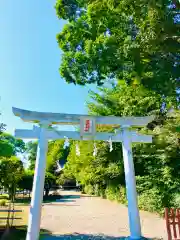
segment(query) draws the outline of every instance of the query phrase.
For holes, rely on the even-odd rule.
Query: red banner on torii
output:
[[[84,132],[85,130],[85,132],[89,132],[91,125],[91,123],[89,119],[88,118],[85,122]]]

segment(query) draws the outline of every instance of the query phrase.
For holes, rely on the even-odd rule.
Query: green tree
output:
[[[172,105],[169,98],[164,99],[161,95],[154,92],[146,89],[142,86],[136,86],[132,87],[125,84],[121,85],[119,82],[115,87],[111,88],[99,88],[99,91],[97,93],[92,91],[90,93],[91,100],[88,104],[89,114],[96,114],[106,116],[106,115],[121,116],[119,117],[126,116],[139,116],[156,115],[158,116],[167,112],[167,111]]]
[[[93,102],[88,105],[91,114],[100,115],[131,116],[140,116],[155,115],[156,117],[154,121],[148,125],[148,128],[143,130],[145,133],[149,133],[153,135],[153,144],[134,144],[133,150],[134,156],[135,168],[137,179],[137,186],[139,194],[139,203],[140,207],[147,210],[160,212],[164,207],[174,206],[173,200],[178,191],[180,182],[178,179],[179,173],[179,164],[177,160],[180,156],[179,145],[179,140],[180,136],[178,131],[180,122],[179,117],[179,110],[170,111],[173,104],[170,97],[165,99],[159,94],[159,95],[152,91],[150,91],[141,86],[135,87],[125,85],[121,86],[118,85],[111,89],[102,88],[100,94],[92,93]],[[169,112],[172,112],[171,117],[169,116]]]
[[[64,147],[64,140],[55,140],[57,141],[53,141],[49,142],[48,149],[47,159],[47,163],[45,179],[45,196],[47,197],[49,194],[50,190],[52,187],[57,185],[57,180],[60,173],[58,171],[58,163],[65,162],[69,153],[69,147]]]
[[[5,129],[6,125],[2,123],[0,123],[0,136],[2,134]],[[1,115],[1,114],[0,113],[0,115]]]
[[[5,133],[6,127],[6,125],[2,123],[0,123],[0,156],[5,157],[9,157],[18,153],[23,153],[25,150],[25,146],[24,142],[20,139],[15,139],[12,135]]]
[[[67,145],[65,148],[64,144],[64,140],[58,140],[54,141],[51,141],[49,144],[48,148],[47,163],[47,167],[45,185],[45,191],[47,196],[49,193],[50,188],[54,185],[60,184],[59,176],[62,175],[62,171],[59,171],[59,165],[61,165],[65,163],[69,154],[70,149]],[[62,177],[61,178],[62,180]]]
[[[179,164],[177,160],[179,156],[179,119],[178,115],[180,66],[179,10],[180,5],[177,0],[152,1],[112,0],[70,0],[66,1],[56,0],[56,9],[58,17],[69,21],[57,38],[59,45],[63,52],[63,57],[59,72],[67,82],[82,85],[93,83],[100,85],[107,83],[104,88],[99,89],[97,93],[90,92],[91,101],[88,105],[89,113],[94,115],[113,116],[140,116],[155,115],[155,120],[142,130],[155,136],[152,144],[134,144],[133,148],[140,207],[152,211],[161,211],[164,206],[173,206],[173,200],[179,187]],[[73,142],[64,172],[66,177],[74,177],[91,192],[95,192],[97,184],[108,196],[117,194],[118,200],[119,184],[123,185],[123,181],[120,180],[123,175],[123,170],[121,147],[115,149],[112,158],[105,154],[109,148],[103,143],[97,143],[99,153],[93,159],[93,142],[85,143],[80,143],[81,153],[79,157],[75,155],[76,142]],[[114,184],[109,183],[110,176],[116,176],[116,170],[120,173],[117,176],[119,183],[116,182],[116,177],[113,179]],[[168,118],[168,113],[171,108],[175,108],[172,119]],[[113,162],[118,156],[119,162]]]
[[[15,155],[19,153],[24,153],[25,151],[25,144],[23,140],[19,139],[17,139],[11,135],[4,132],[0,135],[0,146],[2,143],[2,147],[0,147],[0,156],[10,156]],[[7,147],[7,152],[6,150]]]
[[[66,163],[62,177],[66,179],[75,179],[82,185],[84,190],[89,193],[94,193],[100,195],[104,195],[107,185],[111,185],[120,184],[124,185],[124,174],[122,157],[122,153],[120,148],[120,144],[114,144],[113,147],[117,150],[109,153],[109,147],[107,143],[101,142],[96,142],[97,151],[97,155],[93,157],[94,147],[94,141],[86,141],[80,142],[74,141],[70,149],[70,153],[68,157],[68,162]],[[76,146],[78,143],[80,150],[80,156],[76,156]]]
[[[35,166],[36,156],[37,152],[38,142],[36,141],[31,141],[27,143],[26,146],[26,152],[28,157],[29,167],[30,170],[34,170]]]
[[[53,174],[47,171],[46,170],[45,181],[44,187],[45,193],[45,197],[48,197],[50,190],[50,189],[56,185],[56,176]]]
[[[178,160],[180,155],[180,146],[179,142],[180,136],[179,128],[180,124],[180,115],[179,111],[174,111],[170,114],[168,114],[166,119],[163,125],[156,127],[153,132],[154,134],[154,139],[153,143],[149,146],[142,145],[136,146],[135,159],[136,163],[136,167],[141,166],[142,171],[138,173],[137,182],[137,186],[140,197],[139,201],[140,207],[150,211],[157,211],[161,212],[163,207],[168,207],[179,206],[179,202],[176,201],[179,199],[179,192],[180,182],[179,180],[180,168]],[[150,198],[149,196],[153,196]]]
[[[126,116],[147,116],[154,115],[155,117],[154,121],[149,124],[148,128],[152,130],[158,125],[162,125],[168,111],[173,105],[175,106],[174,102],[171,97],[165,98],[158,94],[153,91],[148,90],[141,85],[132,87],[125,84],[121,86],[121,83],[117,83],[116,87],[110,88],[99,88],[99,91],[97,93],[92,91],[90,93],[91,100],[88,103],[89,114],[96,115],[108,116],[108,115],[121,117]]]
[[[9,200],[8,213],[6,224],[6,229],[4,233],[4,237],[9,231],[10,223],[11,221],[11,227],[13,223],[13,212],[12,215],[10,210],[14,210],[14,205],[16,193],[16,188],[17,190],[19,180],[21,179],[24,171],[23,165],[22,161],[15,156],[11,156],[10,158],[7,158],[0,156],[0,183],[1,187],[8,191],[9,196]],[[12,220],[10,220],[11,218],[12,216]]]
[[[49,172],[53,173],[57,172],[58,167],[58,163],[65,162],[66,162],[67,158],[67,157],[69,154],[69,147],[64,147],[64,140],[55,140],[57,141],[52,141],[49,143],[48,150],[47,164],[47,168]]]
[[[88,105],[90,114],[96,115],[133,116],[140,116],[155,115],[155,120],[149,124],[147,128],[140,130],[142,132],[153,135],[153,144],[133,144],[133,151],[139,198],[139,204],[140,208],[151,211],[161,212],[164,207],[171,207],[175,205],[174,200],[179,198],[178,191],[180,182],[178,178],[179,174],[179,165],[178,161],[180,152],[179,149],[179,128],[180,124],[179,117],[179,110],[170,111],[170,107],[172,106],[171,99],[167,98],[165,99],[160,95],[146,89],[142,86],[136,86],[134,87],[126,85],[117,85],[116,87],[110,88],[101,88],[99,93],[95,93],[91,92],[92,101]],[[71,146],[70,153],[64,171],[64,175],[69,178],[75,177],[83,186],[86,192],[104,195],[111,199],[115,199],[125,203],[124,180],[124,175],[122,153],[122,148],[121,144],[113,144],[113,150],[110,154],[108,143],[97,142],[98,153],[96,157],[93,157],[93,142],[83,142],[79,143],[80,151],[80,156],[76,156],[76,141]],[[112,132],[112,127],[109,126],[109,131]],[[103,129],[98,128],[98,131],[103,131]],[[168,116],[171,111],[172,117]]]
[[[24,190],[28,190],[30,195],[30,191],[31,192],[33,187],[34,171],[32,170],[25,170],[18,182],[18,188],[22,189],[24,192]],[[47,171],[46,171],[44,187],[45,193],[46,198],[49,194],[50,190],[54,185],[55,187],[56,181],[56,176],[51,173]]]
[[[9,196],[13,203],[15,197],[16,189],[18,185],[19,180],[22,178],[24,170],[22,161],[16,157],[14,156],[10,157],[12,158],[7,158],[1,157],[0,160],[0,178],[1,186],[8,190]]]
[[[24,190],[28,190],[29,192],[29,194],[32,190],[33,183],[34,171],[30,170],[25,170],[23,173],[21,178],[19,179],[18,184],[18,188],[22,189],[24,192]]]
[[[120,80],[129,84],[142,84],[146,87],[157,92],[162,95],[166,96],[170,95],[174,97],[177,95],[176,89],[179,88],[180,65],[179,58],[180,51],[179,30],[178,0],[151,1],[115,0],[69,0],[65,1],[61,0],[56,0],[56,8],[57,16],[68,21],[61,33],[57,35],[59,45],[63,52],[62,62],[60,68],[60,74],[68,83],[72,83],[84,85],[90,83],[96,83],[99,85],[116,80]]]
[[[13,152],[13,147],[9,142],[8,140],[4,140],[0,139],[0,156],[3,157],[11,157],[13,155],[14,151]]]
[[[46,169],[45,182],[44,188],[45,190],[45,196],[48,196],[51,188],[56,185],[56,181],[58,177],[59,174],[57,170],[58,170],[58,163],[62,161],[66,160],[69,153],[69,148],[64,148],[64,140],[56,140],[58,141],[53,141],[49,142],[48,146],[47,161]],[[30,170],[34,171],[37,151],[38,142],[28,142],[26,146],[27,150],[29,165],[29,170]]]
[[[47,168],[49,172],[54,173],[57,169],[57,162],[60,161],[67,159],[69,148],[64,148],[64,140],[58,140],[54,141],[50,141],[48,145],[47,164]],[[37,152],[38,142],[36,141],[34,142],[28,142],[26,146],[27,150],[29,165],[29,169],[34,169],[35,167],[36,156]]]

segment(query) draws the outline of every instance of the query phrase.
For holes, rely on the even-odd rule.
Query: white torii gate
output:
[[[31,139],[38,139],[38,148],[36,161],[34,178],[28,225],[26,240],[38,240],[39,236],[41,215],[41,208],[43,197],[45,175],[46,163],[46,158],[48,147],[48,140],[63,139],[65,136],[70,139],[77,140],[96,140],[107,141],[111,138],[111,142],[122,142],[124,164],[127,196],[130,233],[130,239],[141,239],[141,227],[137,199],[136,185],[131,143],[133,142],[152,143],[152,136],[140,134],[130,129],[133,127],[141,127],[145,126],[155,118],[153,116],[147,117],[125,117],[103,116],[94,116],[71,114],[49,113],[36,112],[13,108],[13,113],[24,121],[35,123],[39,123],[41,127],[35,127],[31,130],[27,130],[15,129],[15,137]],[[70,125],[80,125],[80,132],[70,131],[53,131],[53,128],[49,129],[48,127],[53,124]],[[107,132],[104,133],[96,132],[96,125],[98,124],[118,126],[121,130],[115,134]],[[85,123],[88,123],[88,129],[84,129]]]

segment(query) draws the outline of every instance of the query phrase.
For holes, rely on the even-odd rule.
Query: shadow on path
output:
[[[125,237],[116,237],[101,235],[82,234],[78,234],[74,233],[74,234],[61,235],[51,236],[45,236],[40,239],[45,240],[103,240],[101,239],[106,240],[119,240],[128,239]]]
[[[73,233],[75,234],[70,234],[51,236],[45,236],[40,239],[43,240],[121,240],[130,239],[127,237],[121,237],[123,236],[117,237],[102,235],[95,235],[87,234],[83,234]],[[154,240],[163,240],[161,239],[153,238],[155,239],[151,239]],[[146,239],[147,240],[152,240],[150,239],[144,238],[144,240]]]
[[[71,202],[67,203],[69,202],[62,203],[64,202],[58,201],[54,203],[46,203],[42,205],[48,207],[48,206],[52,207],[52,206],[56,207],[60,207],[65,206],[63,207],[67,207],[71,206],[69,207],[81,206],[78,204],[71,204]]]
[[[81,195],[61,195],[61,199],[80,199],[81,197]]]
[[[62,198],[62,196],[60,195],[49,195],[48,197],[44,196],[43,199],[43,203],[47,203],[56,202],[56,200],[61,200]],[[25,205],[29,205],[31,201],[31,198],[27,197],[28,196],[23,197],[19,197],[17,196],[15,200],[15,204]]]
[[[54,202],[65,203],[69,203],[67,202],[71,203],[76,202],[76,199],[80,199],[82,197],[79,195],[50,195],[47,197],[44,196],[43,201],[43,205],[46,204],[50,203],[50,204]],[[18,204],[21,205],[26,205],[28,206],[30,204],[31,198],[27,197],[17,197],[15,200],[15,204],[18,205]]]
[[[63,203],[70,202],[76,202],[76,200],[72,199],[63,198],[61,199],[56,199],[56,202],[65,202]]]

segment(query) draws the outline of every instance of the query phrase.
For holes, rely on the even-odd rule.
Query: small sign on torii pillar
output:
[[[47,113],[37,112],[13,108],[13,113],[24,121],[40,124],[40,127],[35,127],[31,130],[27,130],[15,129],[15,137],[30,139],[38,139],[38,149],[37,153],[34,178],[31,202],[26,240],[38,240],[39,236],[41,215],[41,207],[43,199],[43,195],[46,164],[46,158],[48,147],[48,140],[64,139],[65,136],[70,139],[77,140],[82,140],[109,141],[110,138],[112,142],[122,142],[124,164],[127,196],[130,233],[130,239],[141,239],[141,229],[137,198],[135,175],[132,151],[132,142],[151,143],[152,141],[152,136],[139,134],[139,133],[130,129],[133,127],[143,127],[153,120],[154,116],[142,117],[125,117],[103,116],[93,116],[73,114]],[[52,128],[48,127],[54,124],[67,125],[80,125],[80,132],[76,131],[56,131]],[[115,134],[108,132],[96,132],[96,125],[107,125],[119,127],[119,130]]]

